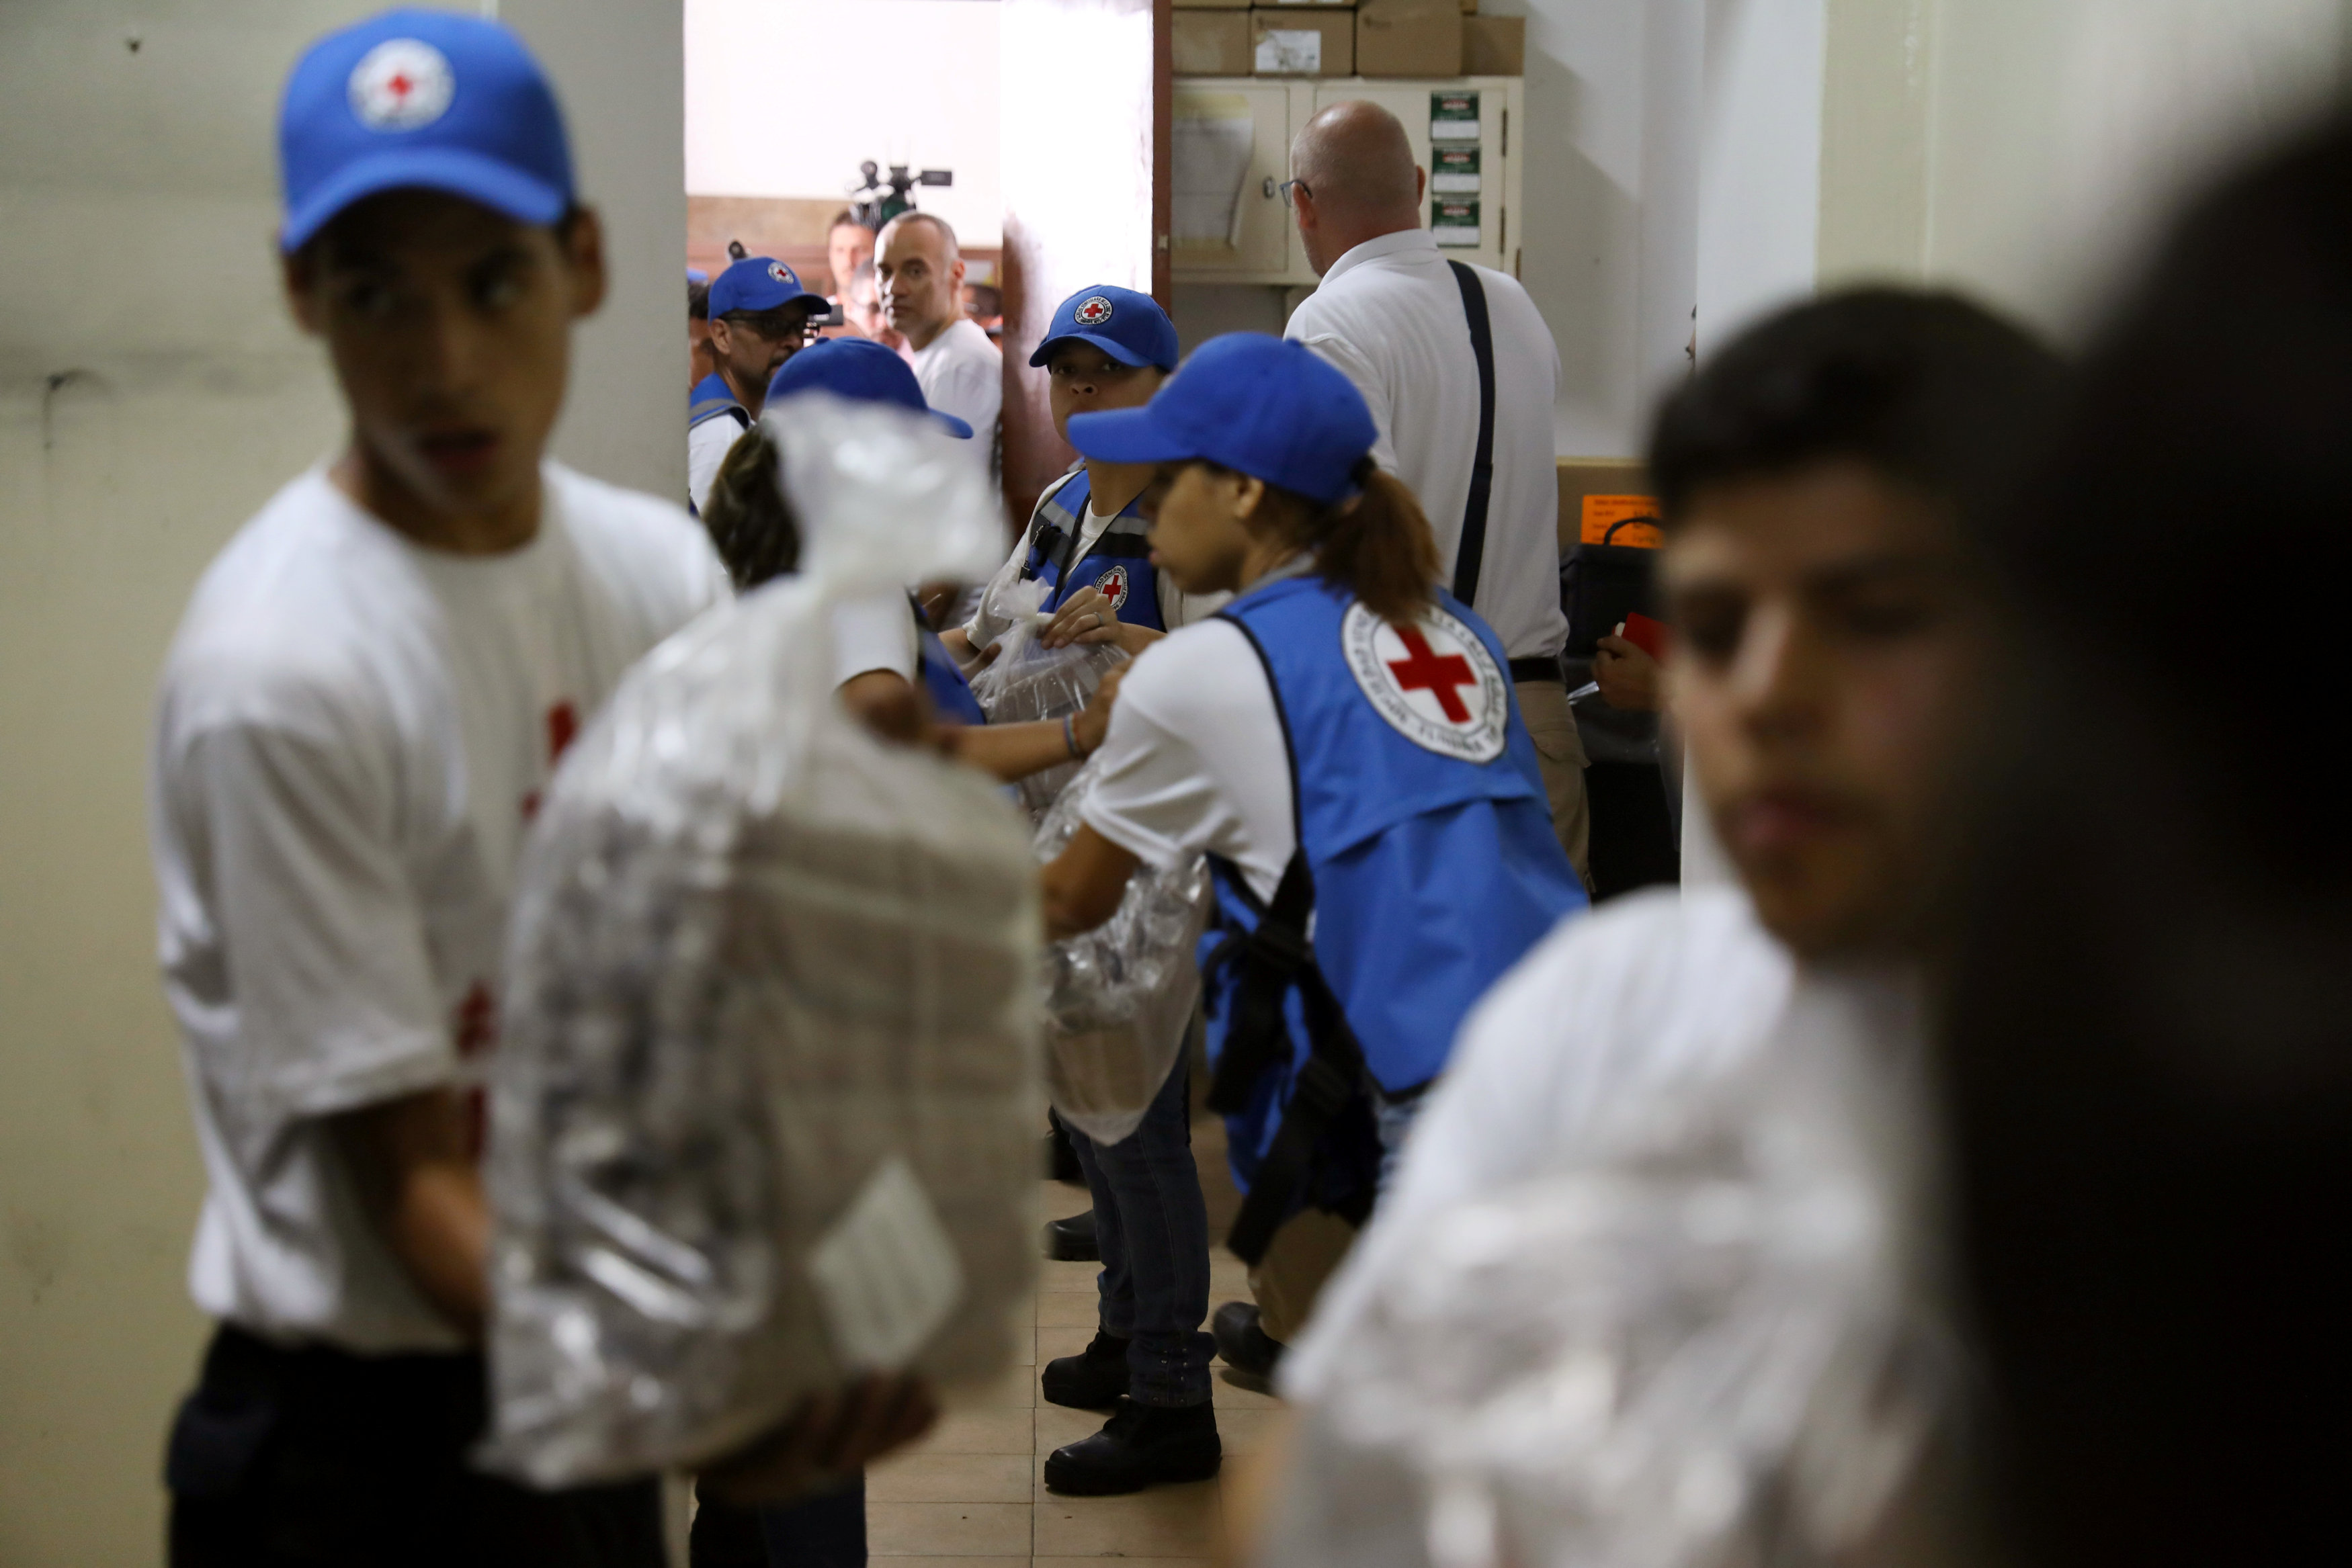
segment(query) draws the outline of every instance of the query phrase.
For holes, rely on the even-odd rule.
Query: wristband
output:
[[[1074,715],[1065,716],[1063,726],[1065,742],[1070,757],[1074,759],[1082,759],[1085,754],[1079,749],[1075,734]]]

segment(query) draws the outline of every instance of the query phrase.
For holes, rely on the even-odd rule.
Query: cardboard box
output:
[[[1250,14],[1244,10],[1178,10],[1172,15],[1171,54],[1173,74],[1181,76],[1245,76],[1251,73],[1252,49]]]
[[[1451,78],[1462,74],[1463,22],[1456,0],[1363,0],[1356,14],[1354,73],[1366,77]]]
[[[1526,19],[1522,17],[1466,16],[1462,18],[1462,74],[1468,76],[1524,76]]]
[[[1253,73],[1259,76],[1344,77],[1355,73],[1354,13],[1339,8],[1290,6],[1254,8],[1250,13]]]
[[[1189,9],[1230,10],[1247,10],[1255,0],[1177,0],[1174,9],[1180,12]]]
[[[1359,0],[1255,0],[1256,9],[1344,9],[1353,11]]]

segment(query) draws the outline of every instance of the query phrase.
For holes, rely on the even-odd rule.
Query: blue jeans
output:
[[[1181,1406],[1209,1403],[1213,1341],[1201,1327],[1208,1313],[1210,1267],[1206,1208],[1191,1150],[1187,1061],[1181,1055],[1134,1134],[1116,1145],[1101,1145],[1073,1130],[1070,1139],[1090,1189],[1103,1267],[1098,1276],[1101,1329],[1129,1343],[1130,1397],[1143,1406]]]

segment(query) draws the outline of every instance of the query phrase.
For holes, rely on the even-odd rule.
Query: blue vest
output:
[[[1132,502],[1114,517],[1080,560],[1073,563],[1066,559],[1079,539],[1090,496],[1089,475],[1083,468],[1040,497],[1031,532],[1031,543],[1020,574],[1022,580],[1043,580],[1049,589],[1042,609],[1055,609],[1077,589],[1092,585],[1112,601],[1117,618],[1128,624],[1165,632],[1147,536],[1149,526]]]
[[[749,412],[740,402],[721,375],[715,371],[689,389],[688,431],[715,417],[730,414],[736,419],[740,428],[748,428],[751,421]]]
[[[988,720],[961,669],[937,633],[931,631],[910,596],[909,604],[919,632],[920,676],[940,718],[968,726],[984,725]]]
[[[1234,1178],[1246,1193],[1269,1161],[1303,1082],[1323,1124],[1310,1170],[1277,1159],[1283,1189],[1256,1201],[1266,1228],[1303,1202],[1367,1205],[1378,1153],[1328,1103],[1356,1094],[1364,1072],[1390,1097],[1410,1097],[1443,1070],[1463,1018],[1480,996],[1561,917],[1586,905],[1585,891],[1556,838],[1532,741],[1518,711],[1500,640],[1466,607],[1441,591],[1436,604],[1486,656],[1439,653],[1421,629],[1390,629],[1320,577],[1297,575],[1252,590],[1220,613],[1247,634],[1268,674],[1287,746],[1299,849],[1272,904],[1259,898],[1233,863],[1211,858],[1217,905],[1202,949],[1215,1108],[1226,1112]]]

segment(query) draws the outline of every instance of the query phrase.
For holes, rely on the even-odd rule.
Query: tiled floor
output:
[[[919,1559],[933,1568],[1027,1568],[1031,1563],[1072,1568],[1116,1562],[1122,1568],[1208,1568],[1220,1526],[1221,1480],[1153,1490],[1123,1498],[1064,1498],[1045,1490],[1042,1464],[1052,1449],[1099,1429],[1103,1415],[1045,1405],[1036,1397],[1036,1365],[1081,1349],[1095,1331],[1095,1264],[1043,1262],[1030,1354],[993,1387],[963,1396],[925,1441],[868,1472],[868,1544],[875,1560]],[[1226,1457],[1250,1453],[1274,1415],[1276,1400],[1228,1381],[1219,1362],[1214,1400]],[[1212,1120],[1196,1128],[1196,1153],[1202,1166],[1213,1236],[1223,1236],[1234,1201],[1223,1176],[1222,1141]],[[1249,1297],[1243,1266],[1221,1248],[1213,1254],[1211,1303]],[[1086,1207],[1084,1188],[1048,1183],[1043,1201],[1048,1217],[1063,1217]]]

